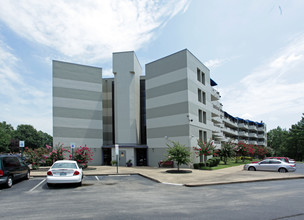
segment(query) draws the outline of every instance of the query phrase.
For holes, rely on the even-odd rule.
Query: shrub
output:
[[[184,164],[187,165],[191,162],[190,159],[191,154],[190,153],[189,148],[186,147],[178,142],[171,141],[171,142],[173,146],[169,146],[171,145],[167,144],[168,147],[167,152],[168,153],[167,160],[170,161],[170,160],[178,162],[177,163],[177,168],[179,171],[180,165]]]
[[[89,149],[86,145],[83,147],[77,148],[76,153],[75,151],[73,159],[80,165],[83,165],[84,167],[85,168],[86,168],[89,161],[93,160],[92,157],[93,155],[90,148]],[[72,155],[69,155],[70,159],[72,158]]]
[[[48,153],[46,148],[40,148],[34,149],[26,147],[24,153],[26,158],[26,162],[30,164],[32,164],[32,168],[34,169],[38,169],[41,164],[44,164],[47,158],[46,154]]]

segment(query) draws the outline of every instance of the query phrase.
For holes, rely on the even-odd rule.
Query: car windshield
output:
[[[76,164],[74,163],[56,163],[51,167],[54,168],[68,168],[77,169]]]

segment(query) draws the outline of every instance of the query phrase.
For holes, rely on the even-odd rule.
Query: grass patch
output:
[[[220,161],[220,164],[218,166],[214,167],[203,167],[200,169],[205,170],[217,170],[230,167],[238,166],[242,165],[247,164],[253,161],[260,161],[259,159],[255,159],[251,161],[249,160],[245,160],[244,162],[240,160],[238,160],[238,163],[235,163],[235,160],[231,160],[227,161],[227,162],[226,166],[223,161]]]

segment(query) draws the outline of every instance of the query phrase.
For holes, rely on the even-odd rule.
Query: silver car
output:
[[[272,171],[285,173],[286,172],[292,172],[296,171],[296,168],[294,164],[287,163],[276,159],[266,159],[257,163],[252,163],[244,165],[244,170],[255,171]]]

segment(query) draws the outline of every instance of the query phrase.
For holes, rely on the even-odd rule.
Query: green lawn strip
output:
[[[227,162],[226,166],[222,160],[219,165],[215,167],[203,167],[200,169],[205,170],[215,170],[231,167],[238,166],[242,165],[247,164],[253,161],[260,161],[261,160],[255,159],[257,160],[252,160],[252,161],[248,160],[245,160],[244,162],[240,160],[238,160],[238,163],[235,163],[235,160],[233,160],[227,161]]]

